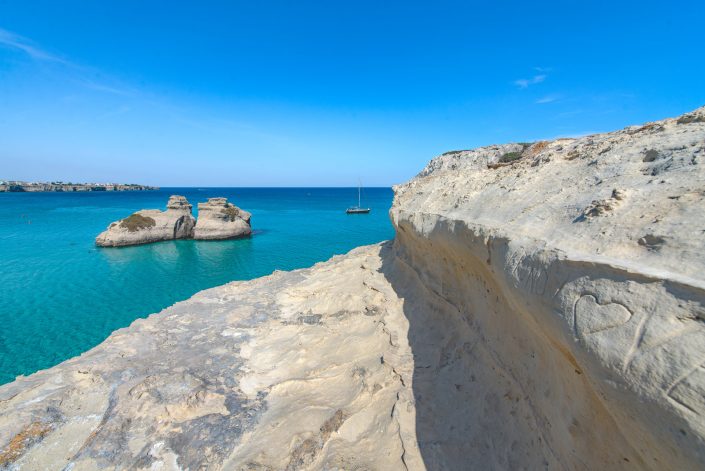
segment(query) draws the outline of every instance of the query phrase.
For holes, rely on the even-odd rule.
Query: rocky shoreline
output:
[[[705,107],[683,116],[583,138],[494,146],[439,155],[413,180],[396,188],[390,215],[396,230],[395,241],[361,248],[310,267],[210,289],[112,334],[105,342],[77,358],[0,387],[0,469],[235,469],[239,470],[308,469],[702,469],[705,465],[705,225]]]
[[[38,182],[8,181],[0,182],[0,192],[89,192],[93,191],[97,192],[108,191],[147,191],[158,190],[160,187],[132,184],[104,183],[86,183]]]
[[[228,202],[226,198],[210,198],[207,202],[198,204],[199,216],[197,221],[192,215],[192,206],[184,196],[172,195],[168,201],[166,211],[152,210],[141,210],[121,220],[111,223],[106,230],[96,237],[96,245],[102,247],[118,247],[143,244],[161,241],[183,239],[210,240],[222,240],[249,236],[251,232],[251,214]]]

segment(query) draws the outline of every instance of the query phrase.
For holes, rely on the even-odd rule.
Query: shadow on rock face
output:
[[[487,312],[495,308],[488,305],[465,306],[460,310],[445,298],[442,285],[435,285],[429,273],[415,271],[407,262],[414,257],[400,245],[389,243],[382,247],[382,272],[404,303],[403,311],[409,323],[408,340],[413,354],[414,368],[412,384],[416,410],[416,436],[421,456],[428,470],[507,469],[543,469],[553,466],[560,467],[550,452],[536,425],[530,401],[500,359],[486,344],[492,340],[484,337],[476,323],[477,309],[483,309]],[[493,294],[492,303],[501,304],[502,300]],[[475,280],[484,292],[489,293],[480,280]]]
[[[416,437],[421,457],[428,470],[509,469],[625,469],[631,466],[648,468],[640,455],[625,438],[614,418],[570,352],[561,346],[561,338],[551,324],[541,325],[536,319],[551,319],[551,309],[536,305],[530,312],[528,298],[518,297],[507,283],[507,274],[502,268],[508,257],[507,240],[495,239],[493,244],[471,235],[459,235],[456,229],[441,221],[421,237],[402,222],[394,242],[383,245],[380,254],[383,262],[380,270],[403,302],[403,312],[408,321],[408,339],[414,361],[412,385],[416,411]],[[540,291],[538,284],[530,288]]]

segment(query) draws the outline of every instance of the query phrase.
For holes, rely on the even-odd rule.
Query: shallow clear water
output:
[[[112,331],[187,298],[198,291],[234,280],[245,280],[269,274],[275,269],[286,270],[304,267],[359,246],[393,238],[393,229],[387,215],[393,195],[390,188],[370,188],[363,191],[363,205],[371,207],[372,213],[365,215],[345,215],[344,208],[357,203],[357,189],[284,188],[165,188],[158,191],[110,193],[0,193],[0,384],[54,365],[89,349],[104,340]],[[223,196],[252,214],[253,236],[247,239],[224,241],[170,241],[126,248],[96,248],[94,238],[113,221],[145,208],[163,208],[171,194],[185,195],[194,206],[210,197]]]

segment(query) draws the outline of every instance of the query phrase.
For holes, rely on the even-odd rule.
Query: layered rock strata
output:
[[[547,467],[554,469],[702,469],[705,465],[705,178],[705,107],[686,115],[606,134],[523,145],[495,146],[443,155],[432,161],[417,178],[396,188],[391,216],[397,229],[395,244],[397,259],[424,289],[413,288],[414,283],[394,282],[396,294],[405,299],[405,312],[410,324],[409,342],[416,358],[436,358],[423,365],[415,361],[414,388],[416,400],[417,439],[425,462],[432,469],[462,469],[462,461],[506,469]],[[519,153],[519,158],[507,161],[507,153]]]
[[[193,238],[200,240],[208,240],[229,239],[247,236],[251,234],[251,228],[250,224],[251,214],[228,202],[226,198],[209,198],[207,202],[198,204],[198,219],[194,231]]]
[[[196,220],[191,214],[192,206],[184,196],[170,196],[166,211],[154,210],[141,210],[124,219],[111,223],[107,229],[96,238],[96,245],[104,247],[113,247],[135,245],[167,240],[192,238]]]
[[[488,147],[438,156],[410,183],[396,187],[391,216],[397,232],[394,242],[361,248],[308,269],[213,288],[113,334],[106,342],[79,357],[0,388],[0,467],[24,469],[564,469],[703,469],[705,458],[705,108],[680,117],[579,139]]]

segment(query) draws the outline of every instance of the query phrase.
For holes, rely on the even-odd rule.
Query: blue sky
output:
[[[605,131],[682,113],[705,104],[705,1],[565,1],[557,2],[279,1],[167,2],[123,0],[119,2],[0,0],[0,179],[139,182],[164,186],[353,186],[360,177],[365,185],[384,186],[403,182],[419,171],[430,158],[444,151],[512,141],[527,141]]]

